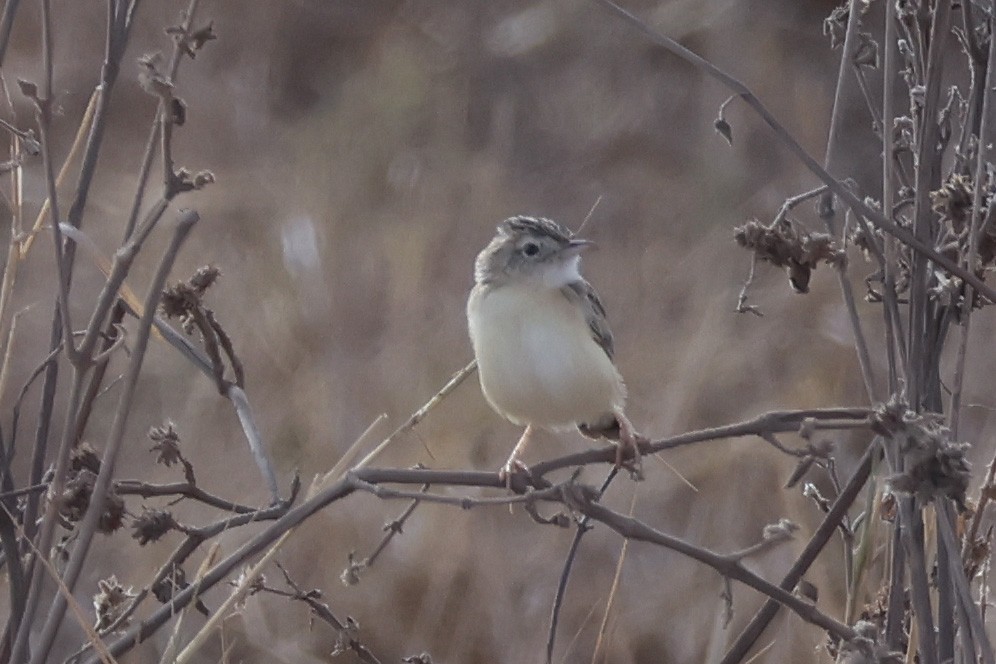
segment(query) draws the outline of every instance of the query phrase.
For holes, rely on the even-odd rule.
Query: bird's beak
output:
[[[566,256],[573,256],[578,255],[583,251],[590,248],[596,248],[597,246],[593,241],[582,239],[571,239],[568,243],[561,251],[562,254]]]

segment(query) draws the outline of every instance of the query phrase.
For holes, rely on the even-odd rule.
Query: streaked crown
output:
[[[482,284],[500,281],[516,275],[526,275],[540,271],[553,263],[576,259],[580,249],[592,244],[583,240],[577,240],[569,229],[549,219],[520,215],[506,219],[498,225],[496,235],[478,255],[475,264],[475,281]]]

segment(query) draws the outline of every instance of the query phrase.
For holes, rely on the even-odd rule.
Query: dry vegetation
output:
[[[11,230],[0,296],[0,539],[3,566],[0,662],[124,661],[233,662],[502,662],[993,662],[988,586],[994,483],[991,272],[996,256],[996,71],[992,0],[821,3],[786,0],[633,1],[623,10],[603,0],[236,3],[106,0],[107,12],[90,2],[6,0],[0,25],[3,100],[2,217]],[[489,410],[477,390],[463,316],[472,260],[499,220],[516,213],[541,214],[584,229],[602,248],[587,258],[586,273],[607,302],[634,422],[648,435],[641,483],[610,470],[614,452],[568,436],[545,435],[524,460],[533,468],[506,492],[495,472],[519,433]]]

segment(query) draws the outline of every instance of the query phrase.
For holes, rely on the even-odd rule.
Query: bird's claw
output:
[[[519,459],[513,456],[509,458],[498,472],[499,479],[505,486],[508,491],[512,489],[511,482],[513,474],[521,473],[530,478],[531,474],[529,467]]]
[[[616,449],[615,467],[625,469],[629,472],[631,478],[638,481],[644,479],[642,464],[642,456],[639,448],[639,444],[649,442],[648,438],[636,432],[626,418],[620,418],[620,434]]]

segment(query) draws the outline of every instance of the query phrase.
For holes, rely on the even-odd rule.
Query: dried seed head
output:
[[[783,219],[768,227],[754,219],[734,229],[734,238],[737,243],[753,252],[758,259],[786,269],[791,285],[796,292],[803,293],[808,292],[811,273],[820,262],[836,266],[843,265],[846,259],[845,252],[839,250],[831,237],[824,233],[810,233],[804,229],[800,229],[788,219]]]
[[[843,45],[845,37],[849,14],[849,4],[845,3],[834,8],[828,16],[823,20],[823,35],[829,37],[831,49],[836,49]]]
[[[179,445],[180,441],[179,436],[172,422],[167,421],[164,425],[150,429],[148,436],[155,443],[149,450],[157,453],[157,463],[170,467],[182,460],[182,456]]]
[[[57,499],[59,503],[59,512],[68,521],[75,523],[82,519],[89,505],[96,479],[96,473],[87,469],[82,469],[70,475],[67,480],[62,493]]]
[[[143,90],[149,94],[167,100],[172,96],[173,84],[166,75],[160,71],[163,58],[161,53],[146,54],[138,58],[139,70],[139,83]]]
[[[88,468],[82,468],[75,471],[71,471],[62,494],[57,498],[59,505],[59,512],[69,523],[77,523],[82,519],[88,509],[95,486],[97,474]],[[113,533],[122,526],[125,512],[125,504],[123,498],[112,492],[107,494],[98,524],[98,529],[105,534]]]
[[[169,318],[178,318],[186,325],[186,321],[190,316],[194,309],[203,306],[202,298],[206,292],[217,280],[220,276],[220,269],[212,265],[207,265],[201,267],[186,281],[167,287],[163,292],[160,305],[163,314]]]
[[[129,603],[138,594],[130,587],[123,587],[113,574],[110,578],[98,580],[98,593],[93,596],[93,604],[96,616],[94,629],[99,632],[105,630],[119,618]],[[126,619],[119,627],[124,628],[129,623]]]
[[[965,509],[965,496],[971,477],[971,465],[967,459],[967,452],[970,447],[967,443],[954,443],[949,441],[942,435],[912,435],[907,438],[914,446],[907,450],[905,471],[889,478],[889,483],[894,491],[916,495],[926,502],[938,496],[950,497],[960,509]]]
[[[971,476],[971,466],[967,459],[968,444],[952,442],[950,430],[944,426],[942,416],[935,413],[917,413],[910,411],[902,401],[894,396],[889,402],[878,407],[871,417],[871,428],[876,432],[895,441],[904,457],[904,471],[889,478],[889,483],[893,491],[917,496],[925,502],[942,495],[951,498],[961,510],[966,509],[965,496]]]
[[[151,590],[156,599],[165,604],[173,599],[174,595],[188,586],[184,568],[178,564],[173,564],[168,572],[165,576],[152,586]]]
[[[973,185],[971,179],[967,176],[955,173],[937,190],[930,193],[932,209],[941,215],[942,221],[946,222],[956,234],[962,233],[965,228],[971,212],[973,196]]]
[[[80,443],[71,451],[70,462],[70,472],[86,469],[95,474],[99,472],[101,464],[100,458],[94,448],[88,443],[84,441]]]
[[[209,41],[217,39],[217,35],[213,30],[213,21],[206,25],[187,33],[182,26],[170,26],[165,29],[165,33],[172,36],[178,45],[182,52],[192,59],[196,58],[196,52],[203,48],[205,44]]]
[[[422,652],[424,653],[403,658],[402,661],[405,664],[433,664],[433,661],[429,653]]]
[[[187,581],[185,571],[183,567],[174,563],[166,574],[157,582],[152,585],[151,591],[158,601],[165,604],[173,600],[175,595],[186,588],[190,585]],[[211,615],[207,608],[199,598],[195,602],[195,608],[200,612],[206,616]]]
[[[105,501],[104,510],[100,517],[98,529],[105,534],[110,534],[118,530],[123,526],[124,518],[126,512],[125,505],[123,498],[115,493],[109,493]]]
[[[143,509],[143,513],[132,521],[132,537],[138,541],[141,546],[159,539],[178,525],[173,518],[170,511]]]

